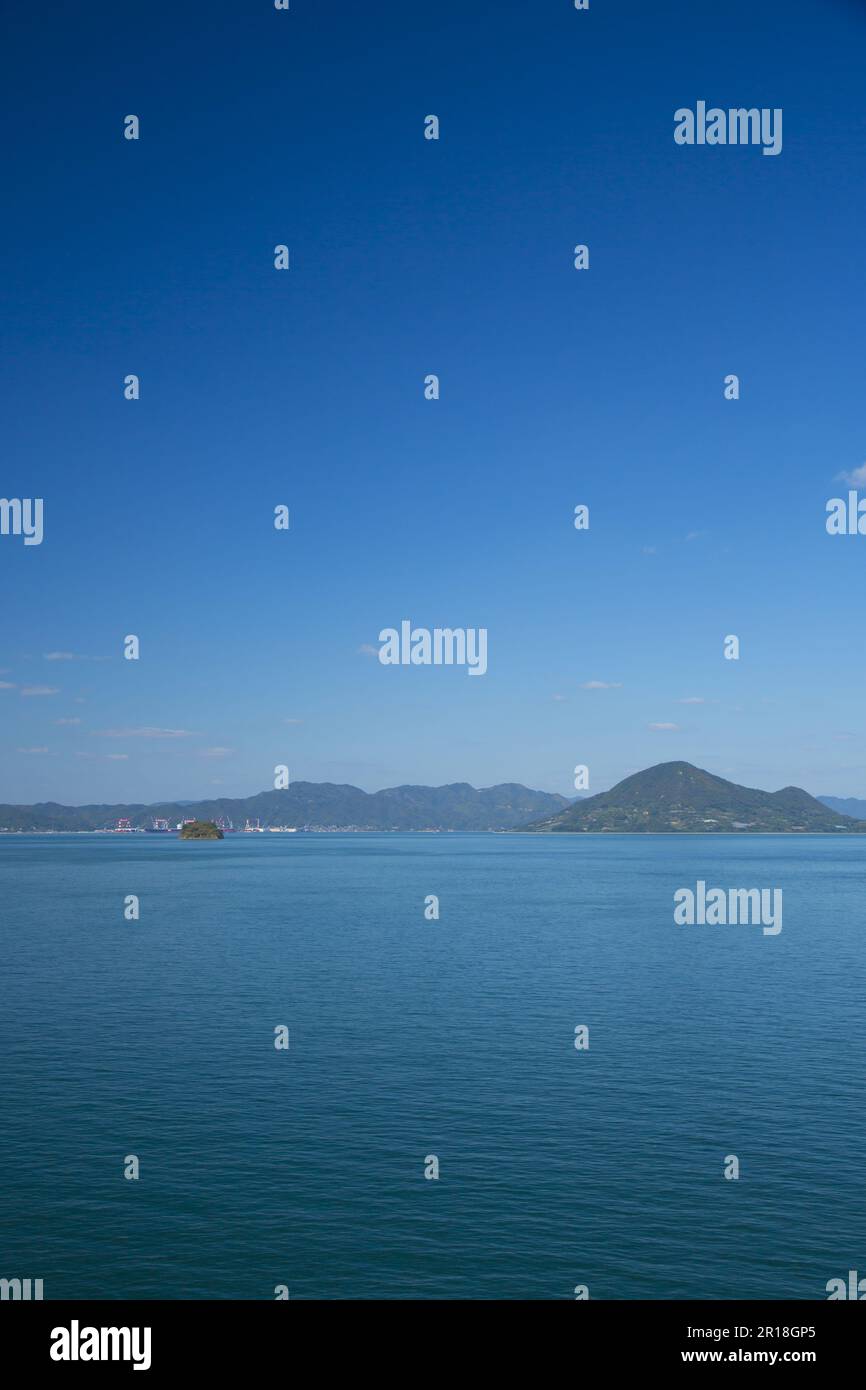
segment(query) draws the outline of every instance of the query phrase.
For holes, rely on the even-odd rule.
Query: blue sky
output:
[[[437,0],[436,6],[294,0],[287,14],[262,3],[19,8],[11,18],[6,93],[17,135],[4,151],[4,497],[44,497],[43,545],[0,536],[0,800],[86,802],[250,794],[271,785],[278,762],[296,779],[348,782],[370,789],[402,783],[517,781],[569,794],[575,763],[588,764],[593,791],[654,762],[680,757],[747,784],[866,796],[862,611],[866,537],[828,537],[824,505],[866,461],[864,214],[866,7],[851,0],[734,0],[724,5],[597,0],[583,13],[564,0]],[[489,670],[383,667],[367,649],[405,617],[418,626],[486,627]],[[784,109],[784,150],[675,145],[674,110],[698,102]],[[590,271],[572,268],[574,244],[590,245]],[[141,660],[122,659],[125,634],[141,637]],[[741,637],[740,661],[722,659],[725,634]],[[273,530],[273,507],[290,506],[291,531]],[[123,378],[140,375],[141,400],[123,400]],[[574,531],[575,504],[590,505],[590,531]],[[423,399],[426,374],[441,376],[441,400]],[[290,246],[291,270],[273,269],[275,244]],[[140,141],[122,138],[127,113],[141,117]],[[424,116],[440,117],[440,141],[423,139]],[[724,400],[726,374],[740,376],[741,399]]]

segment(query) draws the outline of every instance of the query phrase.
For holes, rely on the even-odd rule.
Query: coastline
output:
[[[437,829],[415,830],[339,827],[332,830],[326,829],[283,831],[273,830],[265,833],[283,836],[293,835],[415,835],[419,836],[442,835],[487,835],[508,836],[525,835],[534,839],[546,837],[564,841],[594,837],[605,838],[617,837],[634,839],[703,837],[712,838],[806,838],[810,837],[839,839],[866,838],[866,831],[776,830],[772,831],[530,831],[523,829],[469,830]],[[137,838],[147,832],[124,832],[97,830],[34,830],[0,830],[0,838],[78,836],[127,840],[132,836]],[[146,843],[181,840],[178,831],[158,836],[147,835]],[[237,831],[235,835],[226,835],[225,840],[256,838]]]

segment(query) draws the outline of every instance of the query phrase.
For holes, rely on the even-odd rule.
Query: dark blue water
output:
[[[46,1298],[271,1298],[280,1283],[296,1298],[570,1299],[579,1283],[595,1298],[826,1298],[826,1280],[866,1266],[864,1001],[866,840],[810,837],[259,836],[196,844],[147,836],[0,837],[2,1114],[0,1118],[0,1277],[44,1278]],[[770,938],[758,926],[676,927],[672,894],[701,878],[716,886],[783,888],[783,932]],[[140,895],[140,921],[124,921],[124,897]],[[440,896],[440,921],[424,920],[426,895]],[[290,1027],[290,1051],[274,1049],[274,1027]],[[589,1025],[589,1051],[574,1050],[574,1028]],[[739,1157],[740,1180],[723,1179],[726,1155]],[[424,1179],[425,1156],[439,1157],[440,1180]],[[140,1158],[139,1181],[122,1176],[128,1154]]]

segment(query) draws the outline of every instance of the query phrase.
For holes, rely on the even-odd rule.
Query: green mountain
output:
[[[68,807],[53,802],[28,806],[0,805],[0,830],[27,831],[78,831],[114,828],[120,818],[128,818],[133,828],[150,828],[155,818],[165,819],[173,829],[183,819],[215,821],[225,818],[242,830],[247,819],[262,826],[335,827],[376,830],[429,830],[482,831],[511,829],[544,815],[551,816],[570,803],[561,795],[531,790],[518,784],[505,784],[478,790],[463,782],[440,787],[402,786],[370,794],[350,785],[298,782],[281,791],[266,791],[247,798],[224,798],[206,801]]]
[[[698,833],[727,832],[750,833],[773,832],[866,833],[866,822],[847,817],[821,803],[800,788],[791,786],[772,793],[740,786],[685,762],[667,762],[628,777],[608,791],[587,798],[525,827],[529,830],[559,832]]]

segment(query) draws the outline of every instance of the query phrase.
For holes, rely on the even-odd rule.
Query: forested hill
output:
[[[565,832],[608,832],[702,833],[725,832],[758,833],[791,832],[832,833],[866,833],[866,822],[844,816],[797,787],[790,786],[773,793],[737,785],[686,762],[665,762],[628,777],[609,790],[573,803],[554,815],[544,817],[526,828],[536,831]]]
[[[149,828],[157,817],[167,820],[172,828],[185,818],[213,821],[226,818],[241,830],[248,819],[263,826],[334,826],[379,830],[426,830],[479,831],[513,829],[541,816],[551,816],[570,803],[561,795],[531,790],[519,784],[504,784],[479,790],[463,782],[440,787],[402,786],[369,794],[351,785],[298,782],[281,791],[265,791],[247,798],[225,798],[203,801],[70,806],[49,802],[30,806],[0,805],[0,829],[74,831],[113,828],[119,819],[126,817],[135,828]]]

